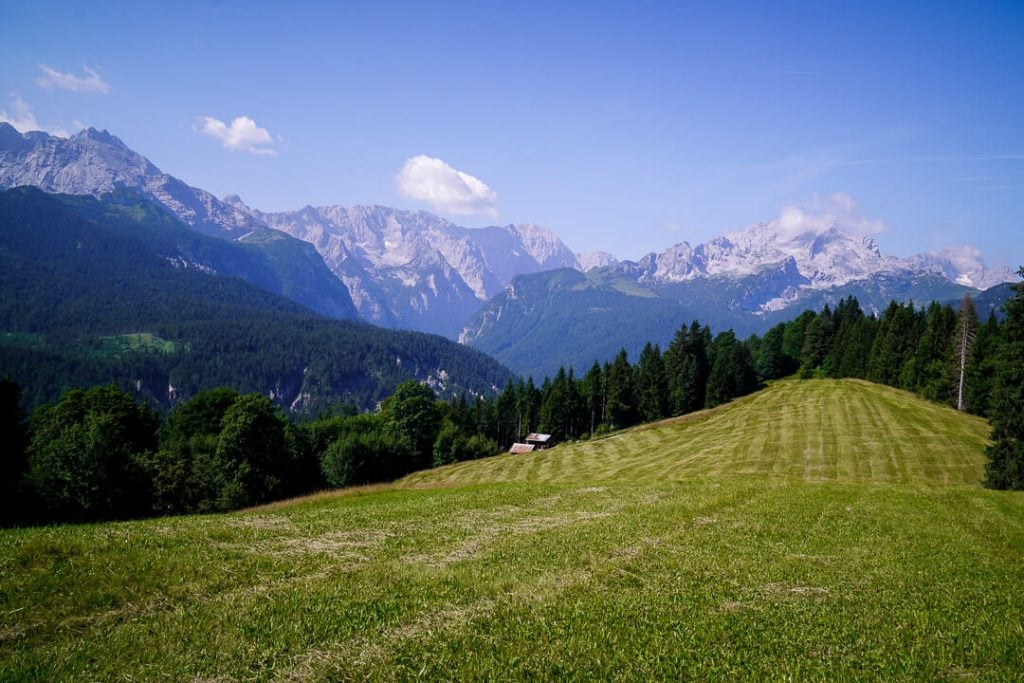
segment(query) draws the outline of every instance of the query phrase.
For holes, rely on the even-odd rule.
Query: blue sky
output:
[[[83,124],[109,130],[170,174],[220,195],[236,193],[252,206],[269,211],[327,204],[377,204],[434,210],[466,226],[530,222],[548,226],[577,251],[607,250],[624,259],[686,240],[695,244],[728,230],[775,218],[787,206],[820,206],[820,198],[842,193],[855,202],[853,220],[886,227],[877,237],[883,248],[899,256],[967,242],[980,248],[990,264],[1024,265],[1024,2],[528,3],[302,3],[102,3],[9,3],[0,26],[0,111],[5,118],[72,132]]]

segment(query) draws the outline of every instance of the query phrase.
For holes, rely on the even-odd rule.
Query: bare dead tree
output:
[[[963,412],[966,408],[965,401],[966,373],[967,367],[972,351],[975,338],[975,330],[977,326],[977,313],[969,293],[964,298],[959,308],[956,335],[957,395],[957,409]]]

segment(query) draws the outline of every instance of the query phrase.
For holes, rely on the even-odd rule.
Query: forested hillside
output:
[[[227,385],[244,392],[259,391],[292,411],[310,412],[340,401],[370,409],[403,381],[411,378],[430,382],[441,394],[488,393],[507,382],[510,373],[487,356],[435,336],[385,330],[365,324],[327,319],[285,298],[258,288],[238,278],[213,275],[166,258],[149,246],[182,236],[146,221],[136,222],[130,214],[146,209],[106,207],[86,198],[61,199],[26,187],[0,193],[0,369],[23,387],[26,407],[57,399],[66,388],[112,383],[162,407],[206,389]],[[205,237],[195,242],[197,249],[220,249],[218,242]],[[131,228],[152,229],[135,240]],[[89,207],[83,216],[75,207]]]

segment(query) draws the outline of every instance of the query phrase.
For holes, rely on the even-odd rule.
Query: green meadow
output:
[[[1024,673],[1024,495],[981,489],[987,423],[891,389],[854,381],[786,381],[719,409],[524,456],[500,456],[415,474],[394,485],[327,493],[236,514],[0,531],[0,680],[576,680],[726,679],[1021,680]]]

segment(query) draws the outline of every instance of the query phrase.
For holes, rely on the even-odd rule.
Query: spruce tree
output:
[[[965,392],[967,408],[970,412],[989,417],[994,384],[999,365],[999,350],[1001,346],[1001,329],[993,309],[985,324],[978,327],[971,359],[968,369]]]
[[[668,407],[668,386],[665,368],[659,346],[648,343],[644,346],[639,359],[637,369],[637,406],[640,419],[645,422],[655,421],[663,418],[667,415]]]
[[[582,399],[585,407],[585,415],[586,423],[591,434],[603,420],[604,400],[604,378],[600,364],[596,360],[590,369],[584,377],[581,388]]]
[[[621,349],[607,371],[607,419],[614,427],[623,428],[636,424],[637,419],[635,383],[633,370],[629,363],[626,351]]]
[[[784,322],[767,331],[762,339],[756,361],[756,367],[759,380],[763,382],[769,380],[780,378],[791,372],[787,359],[783,351],[783,342],[786,326]]]
[[[702,408],[704,403],[708,376],[710,372],[710,329],[706,327],[702,328],[695,319],[688,328],[684,326],[680,328],[665,354],[664,358],[669,396],[668,410],[671,415],[685,414]]]
[[[1024,282],[1013,285],[1014,296],[1005,303],[1006,318],[1002,326],[1002,342],[991,410],[992,444],[985,450],[989,460],[986,469],[986,485],[992,488],[1024,490]],[[1017,273],[1024,279],[1024,266]]]
[[[714,360],[707,384],[706,407],[713,407],[754,391],[757,387],[757,379],[753,361],[746,347],[737,340],[731,329],[718,335],[714,341]]]

